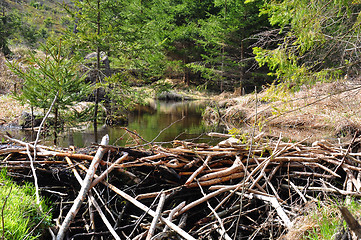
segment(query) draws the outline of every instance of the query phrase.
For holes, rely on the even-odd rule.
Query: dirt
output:
[[[22,112],[27,109],[27,107],[20,104],[20,102],[14,99],[11,95],[7,94],[3,94],[5,95],[0,95],[0,124],[14,124],[21,115]]]

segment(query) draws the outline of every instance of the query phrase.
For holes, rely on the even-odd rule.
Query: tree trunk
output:
[[[54,109],[54,145],[57,145],[57,136],[58,126],[57,128],[58,122],[58,108],[57,105]]]
[[[97,86],[96,86],[95,95],[94,117],[94,128],[95,142],[97,142],[97,119],[98,113],[99,95],[99,90]],[[100,49],[98,44],[97,49],[97,57],[96,70],[97,74],[96,79],[96,85],[98,85],[98,84],[100,80]],[[100,0],[98,0],[97,3],[97,35],[101,34],[100,33]]]
[[[34,131],[34,108],[35,107],[31,106],[31,127],[33,133]]]

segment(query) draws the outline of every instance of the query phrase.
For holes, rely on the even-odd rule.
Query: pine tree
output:
[[[79,63],[62,51],[61,44],[58,45],[44,46],[44,50],[45,56],[39,57],[33,52],[29,52],[29,57],[23,60],[25,62],[26,66],[15,61],[8,63],[9,68],[20,78],[24,80],[23,84],[22,93],[16,93],[15,97],[23,104],[28,104],[33,108],[39,107],[45,110],[49,108],[55,97],[57,97],[53,107],[54,119],[55,137],[57,132],[60,110],[67,110],[80,100],[89,94],[90,87],[84,82],[86,75],[79,72]]]

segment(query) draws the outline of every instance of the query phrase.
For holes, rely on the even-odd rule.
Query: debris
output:
[[[361,144],[361,138],[356,136],[349,143],[335,144],[325,141],[306,143],[306,139],[299,142],[287,142],[259,137],[252,142],[243,142],[233,138],[223,141],[216,146],[176,141],[173,147],[165,147],[150,143],[137,148],[131,148],[112,146],[102,143],[99,147],[105,156],[99,156],[100,164],[98,168],[91,167],[90,162],[96,160],[94,146],[87,149],[60,150],[37,145],[37,159],[33,159],[33,163],[38,173],[39,182],[42,193],[59,202],[53,215],[58,218],[57,222],[64,222],[62,214],[73,215],[67,227],[61,227],[58,233],[58,239],[62,239],[66,234],[70,237],[83,236],[108,236],[108,238],[127,239],[145,238],[150,239],[176,239],[176,235],[189,239],[219,239],[220,236],[226,239],[238,239],[242,236],[273,237],[281,236],[283,231],[291,228],[300,206],[321,197],[338,196],[344,198],[348,196],[361,196],[361,183],[358,174],[361,170],[361,152],[353,152],[353,145]],[[34,147],[33,145],[8,137],[9,143],[1,147],[0,153],[3,157],[0,167],[6,167],[11,176],[27,178],[31,175],[30,163],[24,146]],[[91,221],[88,208],[84,201],[90,201],[100,216]],[[93,177],[84,177],[89,171],[94,173]],[[69,210],[73,204],[77,206],[77,211]],[[99,194],[91,194],[90,187]],[[82,196],[80,201],[76,200],[77,195]],[[78,180],[82,186],[80,193]],[[162,200],[156,200],[160,195]]]

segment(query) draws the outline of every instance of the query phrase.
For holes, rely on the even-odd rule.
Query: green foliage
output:
[[[37,9],[41,9],[42,8],[42,4],[40,2],[32,0],[31,2],[30,0],[30,6],[31,6]]]
[[[39,47],[39,43],[44,43],[51,34],[59,35],[63,28],[61,24],[61,18],[65,17],[63,12],[59,11],[60,7],[56,1],[12,1],[7,0],[5,1],[0,1],[0,18],[6,18],[6,21],[3,21],[5,25],[5,30],[4,34],[0,34],[0,43],[3,42],[1,38],[6,38],[6,43],[11,46],[24,45],[33,48]],[[2,23],[0,20],[0,32],[2,28]],[[44,27],[49,32],[45,33]]]
[[[5,14],[5,12],[4,11],[0,17],[0,51],[4,53],[4,55],[9,55],[11,52],[9,48],[9,38],[14,34],[21,24],[19,19],[17,15],[11,13]]]
[[[168,82],[163,80],[160,80],[156,82],[152,85],[152,87],[155,91],[155,95],[157,96],[163,92],[170,92],[168,91],[172,89],[172,84]]]
[[[128,78],[123,75],[125,74],[115,74],[110,77],[105,78],[105,84],[102,85],[108,89],[107,94],[112,101],[112,115],[120,115],[125,112],[134,107],[135,105],[144,103],[144,100],[147,95],[144,91],[131,87],[129,83]]]
[[[340,214],[338,208],[337,210],[337,205],[333,204],[330,205],[326,207],[327,206],[322,206],[319,204],[316,210],[312,213],[311,217],[314,222],[316,223],[312,230],[307,232],[307,234],[302,238],[305,239],[332,239],[332,237],[335,233],[339,224],[340,220]]]
[[[202,77],[208,80],[207,84],[219,86],[219,84],[227,79],[242,79],[243,69],[248,63],[243,59],[249,54],[248,49],[248,45],[252,43],[248,38],[252,35],[260,31],[262,27],[267,26],[267,20],[264,16],[258,17],[259,9],[263,1],[257,1],[246,3],[242,1],[215,1],[213,6],[210,4],[213,8],[213,14],[197,21],[196,33],[193,39],[200,53],[200,61],[195,62],[191,62],[186,66],[197,72],[201,73]]]
[[[272,41],[265,43],[267,47],[254,47],[254,53],[260,66],[267,65],[271,71],[270,74],[275,76],[289,88],[296,90],[303,84],[313,84],[318,81],[331,81],[340,78],[340,75],[346,73],[354,73],[358,71],[358,49],[354,48],[359,41],[357,37],[361,30],[360,26],[359,13],[360,8],[359,4],[353,4],[352,0],[336,1],[316,0],[312,1],[300,0],[294,0],[290,1],[272,1],[266,2],[260,12],[269,16],[270,23],[275,27],[280,27],[277,35],[272,36]]]
[[[26,59],[27,69],[23,67],[17,62],[8,63],[9,68],[20,78],[24,80],[24,85],[21,93],[15,93],[15,97],[23,103],[35,107],[39,107],[43,109],[48,109],[56,96],[57,96],[54,106],[54,111],[62,110],[66,110],[89,93],[90,88],[84,81],[86,74],[79,73],[79,64],[76,60],[65,53],[59,43],[59,46],[54,45],[50,46],[44,46],[44,50],[45,56],[36,56],[35,52],[30,52],[28,57]]]
[[[1,207],[4,207],[4,213],[2,216],[4,220],[4,231],[0,229],[0,236],[4,233],[5,239],[12,240],[31,240],[38,239],[40,235],[47,227],[51,225],[51,214],[48,213],[49,209],[44,200],[40,201],[40,207],[36,203],[36,199],[34,185],[27,183],[22,186],[18,186],[7,177],[5,169],[2,169],[0,175],[0,197],[2,205]],[[38,224],[41,224],[35,229],[33,228]],[[33,233],[29,234],[33,229]],[[6,198],[6,204],[4,203]]]
[[[51,17],[47,17],[44,21],[44,24],[46,28],[51,28],[52,27],[54,23]]]
[[[76,33],[71,27],[66,34],[66,44],[81,56],[98,50],[106,52],[109,57],[117,60],[112,63],[113,67],[121,68],[124,72],[130,73],[137,78],[153,82],[166,76],[175,77],[183,75],[188,84],[191,78],[196,85],[204,84],[218,86],[220,81],[231,78],[236,81],[241,78],[242,68],[247,64],[242,60],[251,53],[248,47],[251,42],[247,38],[252,34],[260,31],[261,27],[267,25],[266,17],[258,17],[259,7],[263,1],[259,0],[246,4],[241,1],[208,1],[173,0],[159,1],[161,0],[143,1],[117,0],[113,1],[106,0],[78,1],[74,2],[78,11],[67,8],[68,12],[76,24]],[[95,24],[99,21],[99,25]]]

